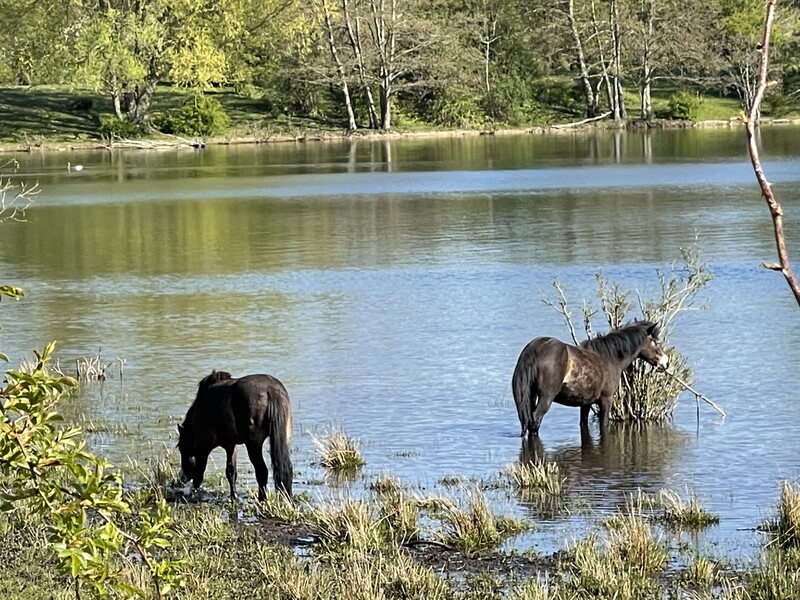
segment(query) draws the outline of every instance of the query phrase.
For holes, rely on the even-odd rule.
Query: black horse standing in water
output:
[[[523,436],[527,433],[537,437],[542,419],[554,401],[563,405],[581,407],[580,424],[587,427],[590,409],[593,404],[598,404],[601,431],[607,427],[609,414],[622,372],[638,357],[656,367],[666,368],[669,359],[658,339],[658,325],[648,321],[636,321],[609,333],[584,341],[578,346],[567,344],[551,337],[538,337],[531,341],[520,354],[513,376],[512,387]]]
[[[215,371],[200,381],[196,398],[187,413],[183,424],[178,426],[182,473],[185,480],[193,480],[195,489],[201,485],[210,452],[217,447],[223,447],[227,453],[226,476],[230,486],[231,497],[235,497],[237,444],[245,444],[249,458],[254,467],[259,490],[259,500],[265,499],[268,474],[262,451],[263,442],[269,437],[271,462],[273,466],[275,489],[292,495],[293,468],[290,457],[290,449],[292,422],[290,401],[286,389],[279,380],[269,375],[257,374],[236,378],[225,372]]]

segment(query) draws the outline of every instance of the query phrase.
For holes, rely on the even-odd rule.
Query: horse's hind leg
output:
[[[227,457],[226,462],[226,475],[230,488],[230,494],[232,498],[235,498],[235,489],[237,478],[237,449],[236,445],[232,445],[225,448]]]
[[[532,418],[532,424],[529,428],[529,434],[533,436],[538,436],[542,419],[549,409],[556,394],[540,392],[537,403]]]
[[[258,485],[258,499],[263,501],[266,497],[266,490],[268,479],[268,475],[269,471],[264,459],[262,449],[263,441],[260,443],[250,442],[246,444],[249,459],[254,466],[256,478]]]

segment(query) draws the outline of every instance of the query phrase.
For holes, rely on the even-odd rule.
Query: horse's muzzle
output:
[[[669,357],[666,353],[659,357],[657,367],[661,369],[666,370],[668,366],[669,362]]]

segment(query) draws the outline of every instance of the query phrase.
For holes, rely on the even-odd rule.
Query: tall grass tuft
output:
[[[309,514],[309,525],[324,549],[338,551],[344,548],[349,548],[359,550],[379,548],[385,546],[385,541],[380,520],[367,502],[348,498],[343,500],[316,506]]]
[[[319,438],[314,437],[313,441],[318,450],[321,466],[335,472],[355,472],[366,464],[361,455],[359,444],[355,439],[348,436],[343,432],[334,428],[327,434]]]
[[[694,494],[685,503],[677,493],[671,490],[661,490],[655,502],[662,512],[658,519],[670,528],[691,528],[698,529],[719,523],[719,516],[711,513],[704,509]]]
[[[766,528],[772,535],[775,542],[782,548],[796,547],[800,546],[800,491],[794,486],[788,482],[783,482],[781,493],[778,503],[778,515],[774,520],[766,523]]]
[[[372,487],[376,494],[380,521],[385,535],[388,539],[397,544],[405,544],[419,540],[421,536],[420,523],[420,510],[422,503],[418,498],[405,492],[400,484],[388,475],[382,475]]]
[[[465,488],[463,501],[460,503],[450,498],[428,498],[421,504],[442,522],[443,527],[438,536],[443,543],[450,545],[470,555],[491,551],[501,545],[506,538],[521,532],[528,528],[526,524],[515,519],[495,517],[484,495],[477,488]]]
[[[688,568],[683,581],[689,587],[701,590],[710,590],[714,584],[718,568],[714,562],[705,557],[698,557]]]
[[[600,272],[596,273],[598,309],[590,302],[585,302],[581,308],[584,334],[589,338],[595,337],[593,322],[595,317],[600,316],[609,330],[616,329],[634,319],[633,310],[635,306],[643,318],[659,324],[660,340],[670,356],[669,371],[687,383],[691,383],[692,373],[683,355],[674,348],[667,347],[677,316],[687,311],[698,309],[698,295],[712,278],[708,265],[699,260],[696,241],[691,247],[681,249],[682,263],[673,262],[667,270],[656,269],[659,291],[655,298],[644,298],[639,291],[625,290],[617,283],[609,280]],[[684,386],[664,371],[657,371],[642,361],[637,361],[623,374],[610,415],[611,420],[633,422],[661,422],[671,417]],[[544,300],[564,317],[574,343],[580,342],[563,286],[557,281],[553,283],[558,293],[558,301]]]
[[[552,462],[534,461],[532,462],[520,462],[509,464],[504,471],[506,475],[517,490],[528,492],[538,492],[558,497],[562,492],[564,483],[567,479],[562,475],[558,463]]]

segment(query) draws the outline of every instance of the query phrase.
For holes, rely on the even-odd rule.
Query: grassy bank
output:
[[[535,540],[537,523],[495,515],[486,496],[488,490],[505,489],[511,495],[523,493],[529,501],[565,503],[567,495],[535,479],[518,477],[526,466],[512,465],[493,481],[457,483],[446,497],[411,488],[386,475],[364,485],[368,492],[363,498],[343,497],[335,501],[270,494],[265,502],[232,503],[224,499],[222,489],[214,490],[215,501],[188,502],[178,494],[172,505],[176,533],[172,547],[163,550],[183,562],[184,588],[176,593],[185,599],[253,597],[302,600],[323,598],[453,600],[489,599],[540,600],[615,598],[620,600],[678,598],[770,599],[799,597],[800,583],[800,495],[793,485],[784,485],[779,504],[765,513],[775,515],[763,523],[764,549],[758,563],[744,567],[702,554],[698,549],[674,543],[675,532],[695,532],[716,522],[716,517],[703,511],[696,497],[683,504],[672,491],[651,497],[636,493],[617,515],[597,519],[593,532],[581,539],[573,540],[552,556],[503,549],[505,541],[523,532]],[[57,573],[43,522],[23,509],[0,518],[0,558],[5,564],[4,598],[15,599],[76,598],[75,583]],[[161,460],[158,465],[127,474],[134,484],[131,503],[143,506],[158,494],[171,493],[176,468]],[[141,565],[133,554],[121,561],[134,579],[147,586]]]
[[[101,117],[114,114],[108,97],[95,92],[58,86],[37,86],[30,88],[0,88],[0,150],[56,149],[105,145],[100,133]],[[222,105],[229,118],[229,128],[225,134],[207,142],[216,143],[286,141],[284,140],[340,138],[347,134],[340,125],[322,120],[271,113],[269,104],[266,100],[238,95],[231,89],[221,89],[210,92]],[[735,98],[703,97],[699,103],[697,121],[724,124],[736,119],[740,109]],[[155,118],[179,109],[191,94],[187,90],[170,86],[159,86],[150,113]],[[401,120],[394,125],[393,134],[453,134],[457,132],[414,122],[405,123]],[[548,122],[534,122],[515,127],[514,132],[580,121],[581,116],[549,110]],[[653,104],[656,116],[667,114],[669,99],[675,90],[665,89],[655,91]],[[638,113],[638,100],[635,93],[627,93],[629,112],[633,115]],[[790,119],[800,116],[800,107],[783,108],[782,116]],[[677,126],[680,122],[656,121],[659,126]],[[492,130],[500,132],[509,129],[498,123]],[[604,122],[595,126],[606,126],[609,122]],[[358,135],[370,133],[362,129]]]

